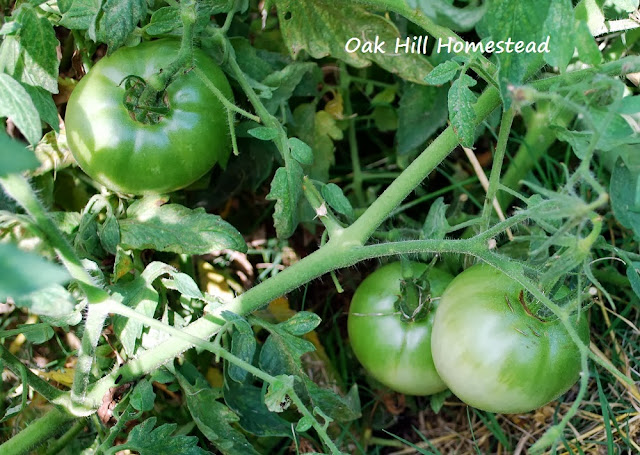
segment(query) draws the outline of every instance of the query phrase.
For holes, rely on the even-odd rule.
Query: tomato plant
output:
[[[446,384],[461,400],[479,409],[499,413],[520,413],[537,409],[565,392],[577,381],[580,370],[580,352],[559,320],[543,321],[531,313],[524,298],[523,288],[520,284],[500,271],[485,265],[476,265],[459,274],[445,290],[435,316],[432,337],[433,356],[437,370]],[[588,343],[589,333],[586,314],[582,314],[578,320],[573,316],[572,321],[583,342]]]
[[[262,455],[266,453],[380,453],[428,446],[433,453],[555,453],[560,448],[572,453],[638,453],[632,409],[638,409],[640,299],[639,205],[640,37],[636,0],[579,1],[537,0],[534,14],[521,0],[449,1],[347,0],[95,0],[21,1],[0,2],[0,455],[95,453]],[[495,418],[481,409],[513,413],[538,406],[568,389],[578,376],[579,384],[565,400],[513,419]],[[355,268],[384,258],[390,262],[362,282]],[[448,386],[477,410],[448,399],[450,390],[420,397]],[[444,292],[448,270],[468,269]],[[436,257],[438,268],[411,261]],[[542,290],[575,288],[561,297]],[[378,392],[380,382],[404,394]]]
[[[358,286],[351,303],[348,320],[349,339],[355,355],[370,374],[383,384],[398,392],[414,395],[429,395],[447,388],[436,372],[431,353],[431,334],[437,299],[453,277],[448,273],[437,268],[430,268],[424,263],[408,262],[405,266],[400,262],[394,262],[381,267],[370,275]],[[422,277],[426,270],[426,277]]]
[[[153,106],[157,115],[137,121],[134,110],[125,105],[127,94],[127,82],[148,78],[170,65],[178,52],[181,43],[171,40],[158,40],[144,43],[132,48],[122,48],[99,61],[74,89],[67,106],[65,121],[69,145],[78,164],[91,177],[115,192],[138,194],[171,192],[189,185],[205,174],[217,163],[226,164],[231,145],[226,111],[220,100],[194,72],[187,70],[177,76],[168,86],[160,106]],[[222,71],[204,52],[195,49],[193,63],[227,98],[232,99],[231,89]]]

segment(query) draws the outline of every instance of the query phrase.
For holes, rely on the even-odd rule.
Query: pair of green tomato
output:
[[[366,278],[357,289],[352,300],[348,320],[348,332],[355,355],[372,376],[391,389],[410,395],[430,395],[448,388],[465,403],[482,410],[498,413],[522,413],[539,408],[567,391],[578,380],[580,369],[579,350],[560,321],[543,321],[530,314],[523,299],[523,287],[501,272],[487,265],[475,265],[455,277],[437,268],[429,268],[426,264],[411,262],[403,266],[400,261],[382,267]],[[399,308],[398,302],[407,281],[407,268],[416,279],[426,272],[431,301],[426,300],[429,311],[414,320]],[[571,320],[582,340],[588,343],[589,333],[586,316]]]

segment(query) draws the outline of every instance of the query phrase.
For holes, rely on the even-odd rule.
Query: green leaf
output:
[[[573,6],[571,0],[556,0],[551,3],[548,15],[544,25],[545,30],[544,34],[550,35],[549,52],[544,54],[545,62],[550,65],[558,67],[561,72],[565,71],[574,54],[575,44],[575,35],[574,30],[576,25],[574,15]]]
[[[632,289],[636,295],[636,296],[640,297],[640,262],[633,262],[627,265],[626,274],[628,278],[631,285]]]
[[[176,272],[172,269],[167,272],[173,277],[169,279],[163,279],[162,281],[165,288],[178,291],[183,297],[190,299],[197,299],[204,300],[204,296],[191,276],[187,274]]]
[[[526,43],[533,42],[540,43],[545,40],[544,27],[548,14],[551,0],[537,0],[534,9],[526,2],[519,0],[488,0],[487,5],[487,11],[478,27],[478,31],[481,37],[490,39],[496,42],[502,40],[522,41]],[[536,53],[525,53],[505,52],[495,55],[499,63],[499,82],[505,110],[510,107],[511,99],[507,88],[509,84],[517,85],[522,83],[528,67],[542,62],[542,54]]]
[[[7,37],[3,43],[0,53],[0,69],[9,74],[22,83],[43,88],[52,93],[58,93],[58,69],[57,46],[59,46],[52,23],[45,17],[40,17],[30,5],[23,3],[15,14],[15,21],[20,22],[20,28],[15,36]]]
[[[130,403],[136,410],[143,411],[149,411],[153,409],[156,396],[150,381],[143,378],[135,387],[131,393],[130,398]]]
[[[420,10],[424,15],[430,18],[439,25],[449,28],[455,31],[467,31],[473,28],[478,21],[481,20],[487,8],[486,2],[480,6],[468,6],[464,8],[459,8],[454,6],[449,2],[441,0],[405,0],[409,7]]]
[[[452,392],[448,389],[444,390],[444,391],[434,394],[430,396],[430,406],[434,413],[439,413],[443,406],[446,399],[452,395]]]
[[[53,318],[53,321],[46,321],[54,325],[60,325],[77,323],[80,312],[76,308],[76,302],[73,296],[62,286],[55,284],[14,299],[17,307],[28,308],[31,313],[40,315],[43,319],[47,317]],[[27,268],[27,265],[22,266]]]
[[[421,84],[425,74],[431,70],[432,66],[425,57],[416,53],[395,52],[396,37],[403,42],[403,38],[393,23],[382,16],[368,12],[366,8],[351,2],[346,2],[337,9],[333,0],[275,0],[282,36],[294,59],[304,50],[312,57],[318,59],[330,55],[358,68],[369,66],[372,62],[405,79]],[[382,48],[385,52],[368,53],[359,52],[348,53],[344,45],[353,37],[364,42],[362,37],[371,43],[378,39],[378,49]]]
[[[116,218],[112,213],[107,213],[106,218],[98,230],[98,234],[102,247],[111,254],[115,255],[116,253],[117,247],[120,242],[120,232],[118,220]]]
[[[321,194],[331,208],[332,208],[337,212],[350,217],[354,217],[354,211],[350,202],[343,193],[342,189],[337,185],[333,183],[325,184],[321,189]]]
[[[150,22],[144,28],[146,33],[151,36],[155,36],[167,34],[182,27],[182,23],[179,12],[179,8],[172,6],[166,6],[168,7],[163,7],[153,12]]]
[[[2,99],[2,103],[0,103],[0,117],[7,117],[14,123],[29,142],[33,145],[37,144],[42,135],[42,131],[39,114],[30,96],[23,86],[9,75],[0,73],[0,99]]]
[[[580,0],[576,6],[575,11],[575,15],[577,19],[586,23],[590,35],[604,25],[606,19],[602,10],[603,0]]]
[[[335,117],[324,110],[316,112],[316,105],[313,103],[306,103],[295,108],[293,116],[294,118],[293,133],[312,148],[313,152],[313,165],[309,166],[305,166],[305,172],[310,178],[324,182],[329,179],[329,172],[330,166],[335,162],[334,157],[335,149],[333,141],[337,141],[343,139],[343,132],[338,125]]]
[[[241,234],[231,225],[218,216],[206,213],[204,208],[190,209],[178,204],[168,204],[159,206],[151,204],[142,211],[139,206],[129,213],[127,218],[119,221],[121,240],[121,246],[126,249],[134,249],[139,250],[150,249],[181,254],[207,254],[224,249],[230,249],[245,252],[247,247]]]
[[[473,108],[476,98],[470,88],[476,85],[476,81],[466,74],[462,74],[452,85],[449,91],[448,98],[448,105],[453,129],[461,144],[467,147],[472,147],[474,142],[475,128],[475,112]]]
[[[374,121],[374,123],[377,129],[382,132],[387,132],[396,130],[398,126],[398,121],[397,112],[395,108],[391,106],[376,106],[373,111],[371,115]]]
[[[59,126],[58,111],[54,101],[50,93],[41,87],[37,87],[25,84],[22,85],[25,88],[39,113],[41,119],[49,125],[54,131],[59,132]]]
[[[304,165],[312,165],[314,160],[312,148],[304,142],[297,138],[293,137],[288,139],[289,148],[290,148],[292,156],[300,163]]]
[[[442,85],[454,79],[455,75],[462,68],[456,61],[452,60],[447,60],[434,68],[424,79],[425,82],[430,85]]]
[[[444,87],[429,87],[412,84],[407,84],[401,96],[398,111],[398,130],[396,136],[398,144],[398,154],[403,155],[415,149],[420,147],[442,127],[446,124],[448,118],[447,99],[448,90]]]
[[[274,223],[276,230],[277,236],[282,239],[286,239],[292,235],[298,223],[297,216],[297,205],[302,193],[302,182],[303,174],[302,169],[297,162],[291,161],[286,167],[280,167],[276,172],[271,184],[271,189],[266,199],[276,201],[274,216]]]
[[[295,428],[298,433],[306,432],[307,431],[312,427],[313,421],[310,416],[304,416],[297,423]]]
[[[260,352],[259,363],[262,369],[272,375],[289,374],[295,374],[300,372],[302,366],[300,357],[304,354],[315,350],[314,345],[310,342],[292,335],[285,330],[273,330],[263,345]]]
[[[107,53],[110,54],[126,43],[139,22],[146,17],[147,9],[147,4],[146,0],[107,0],[102,8],[103,13],[98,22],[97,33],[96,37],[98,41],[106,43],[108,47]]]
[[[169,270],[169,266],[161,267],[165,264],[155,263],[151,263],[141,275],[128,283],[122,284],[118,284],[111,286],[112,293],[121,299],[123,304],[146,316],[153,317],[159,302],[159,295],[152,285],[153,282],[161,272],[165,272]],[[117,315],[113,317],[113,324],[114,332],[118,338],[128,356],[133,356],[136,351],[136,343],[140,338],[145,325],[141,321]]]
[[[28,150],[20,143],[12,139],[2,130],[0,130],[0,178],[9,174],[20,173],[26,170],[31,170],[37,168],[39,163],[33,152]]]
[[[361,407],[357,385],[354,384],[345,397],[342,397],[330,389],[320,387],[309,378],[306,375],[303,379],[309,402],[312,407],[318,407],[329,417],[335,421],[342,422],[352,421],[361,417]]]
[[[102,0],[73,0],[68,9],[64,11],[59,24],[71,30],[87,30],[95,26],[95,23],[101,10]]]
[[[444,197],[440,197],[432,203],[422,228],[422,238],[425,239],[441,240],[445,238],[447,232],[450,227],[446,217],[446,212],[448,205],[444,203]]]
[[[635,96],[628,96],[623,98],[618,106],[617,112],[620,114],[634,115],[640,113],[640,94]]]
[[[126,443],[126,447],[130,450],[134,450],[140,455],[155,455],[159,454],[168,455],[204,455],[208,453],[197,446],[198,438],[194,436],[174,435],[178,424],[164,424],[154,429],[156,422],[156,417],[151,417],[139,424],[130,431]]]
[[[44,259],[36,254],[24,252],[12,244],[2,243],[0,247],[0,301],[4,301],[8,297],[12,297],[14,300],[54,284],[67,282],[70,277],[65,269]],[[38,313],[55,315],[59,313],[60,308],[54,308],[49,312],[47,308],[37,307]],[[18,306],[30,306],[32,302],[25,300],[20,303],[16,302]]]
[[[263,101],[264,105],[270,113],[274,114],[283,104],[290,99],[294,91],[301,81],[304,76],[310,71],[317,67],[316,63],[309,62],[304,63],[291,63],[279,71],[269,74],[262,82],[265,86],[272,87],[271,97]]]
[[[249,4],[249,0],[242,0],[242,2],[237,1],[231,2],[227,0],[199,0],[199,14],[201,9],[203,14],[207,14],[209,16],[221,13],[226,13],[230,11],[234,8],[240,13],[244,13],[248,8]]]
[[[579,54],[580,60],[589,65],[596,65],[601,63],[602,59],[602,55],[594,38],[591,33],[587,25],[583,20],[576,23],[575,35],[576,45]]]
[[[288,320],[278,324],[278,327],[295,336],[301,336],[314,330],[321,322],[321,318],[314,313],[304,311],[300,311]]]
[[[272,140],[278,137],[279,133],[277,129],[269,127],[257,127],[247,131],[249,134],[254,137],[261,140],[268,141]]]
[[[264,403],[262,389],[245,382],[241,384],[230,379],[225,370],[225,384],[223,389],[225,402],[239,417],[239,425],[246,431],[256,436],[263,437],[271,436],[276,437],[286,437],[291,435],[291,430],[290,423],[282,418],[276,413],[269,411]]]
[[[0,36],[6,35],[10,35],[15,34],[15,32],[19,30],[21,26],[20,23],[13,21],[9,21],[11,22],[5,22],[0,28]]]
[[[633,230],[636,238],[640,240],[640,160],[636,154],[631,155],[627,162],[621,158],[617,160],[612,171],[610,187],[610,195],[613,212],[618,221],[625,227]]]
[[[609,0],[608,3],[609,4],[624,12],[630,13],[637,10],[640,3],[640,0]]]
[[[234,412],[218,400],[221,394],[219,390],[213,389],[202,379],[197,379],[194,386],[182,374],[178,373],[177,378],[186,396],[187,406],[195,424],[208,440],[224,455],[255,455],[259,454],[247,440],[243,434],[231,425],[240,420]]]
[[[54,332],[51,326],[47,324],[34,324],[32,328],[31,325],[19,325],[17,329],[26,329],[22,332],[27,340],[35,344],[41,344],[49,340],[54,336]]]
[[[234,330],[232,336],[232,340],[231,353],[241,359],[250,364],[252,363],[257,345],[254,333],[250,324],[243,318],[229,311],[223,311],[221,315],[226,321],[234,323]],[[237,382],[243,382],[247,377],[248,373],[245,369],[228,362],[228,372],[229,378]]]

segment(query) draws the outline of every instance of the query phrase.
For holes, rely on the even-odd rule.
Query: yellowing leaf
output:
[[[69,369],[51,371],[47,372],[34,369],[31,369],[32,372],[42,378],[46,379],[50,381],[54,381],[65,386],[70,387],[73,383],[73,381],[75,370],[74,368],[67,368]]]

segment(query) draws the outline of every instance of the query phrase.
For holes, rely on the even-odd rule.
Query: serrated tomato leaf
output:
[[[266,197],[267,200],[276,200],[274,216],[274,223],[278,237],[284,239],[290,237],[293,233],[298,224],[297,211],[298,202],[302,193],[302,184],[303,172],[301,167],[297,162],[292,160],[286,167],[280,167],[277,171],[271,183],[271,189],[269,193]]]
[[[178,372],[177,376],[179,383],[185,394],[189,411],[196,425],[209,441],[224,455],[255,455],[259,454],[247,440],[243,434],[231,425],[239,421],[238,416],[222,402],[217,400],[220,396],[220,391],[212,388],[202,379],[197,379],[195,385],[191,384],[187,378]]]
[[[190,209],[178,204],[167,204],[159,207],[154,205],[135,216],[120,220],[121,246],[126,249],[134,249],[139,250],[150,249],[181,254],[206,254],[225,249],[230,249],[245,252],[247,247],[242,235],[231,225],[218,216],[206,213],[204,208]]]
[[[373,62],[407,80],[422,84],[424,76],[433,68],[426,58],[420,54],[400,51],[396,53],[396,39],[400,38],[401,44],[406,42],[406,38],[402,37],[394,23],[381,15],[371,13],[364,7],[352,2],[345,2],[337,9],[333,0],[275,0],[281,29],[284,40],[294,58],[303,50],[316,59],[330,55],[358,68],[368,66]],[[357,51],[347,52],[345,44],[354,37],[360,41],[360,47],[368,41],[372,49],[377,48],[377,52],[363,53],[361,48]],[[352,47],[356,46],[356,41],[352,41]]]
[[[157,420],[156,417],[150,417],[133,428],[129,433],[128,440],[122,445],[128,449],[136,451],[140,455],[204,455],[210,453],[197,446],[198,438],[194,436],[175,435],[173,434],[177,427],[176,423],[168,424],[164,424],[154,429]]]
[[[475,112],[473,106],[477,98],[469,88],[476,85],[476,81],[466,74],[462,74],[452,85],[449,91],[448,102],[451,123],[454,131],[460,142],[463,146],[472,147],[474,142],[475,128]]]

